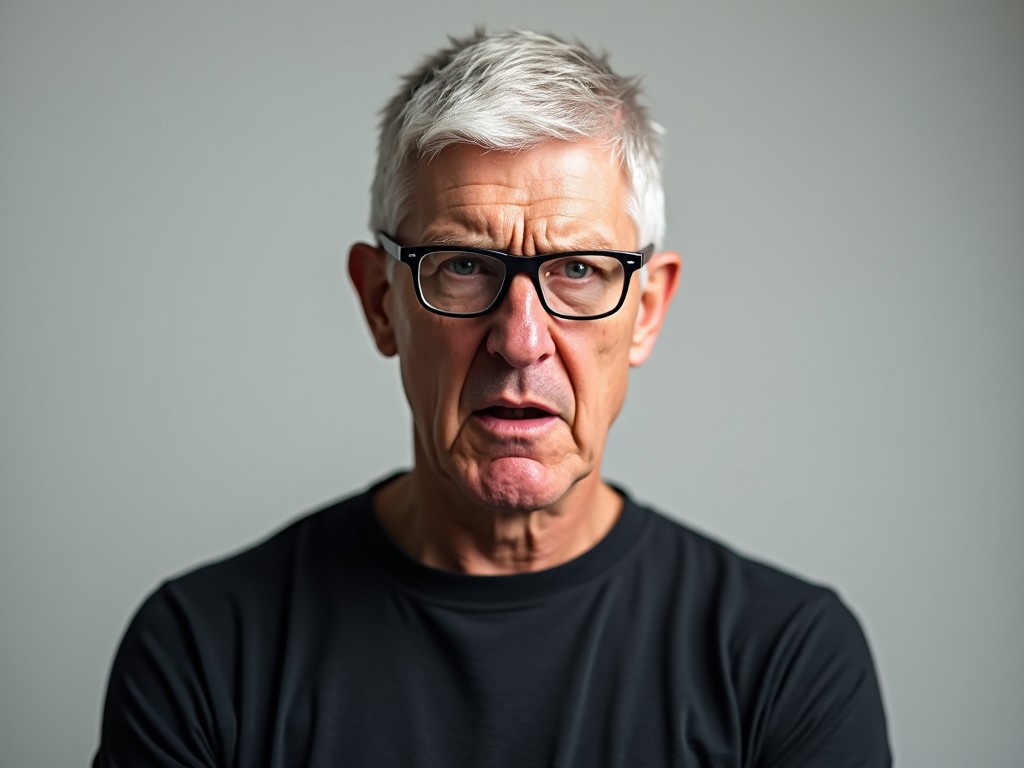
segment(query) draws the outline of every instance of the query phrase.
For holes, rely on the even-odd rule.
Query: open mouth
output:
[[[481,410],[480,412],[500,419],[517,420],[522,420],[535,419],[547,417],[553,415],[549,412],[535,407],[515,408],[500,406],[493,406]]]

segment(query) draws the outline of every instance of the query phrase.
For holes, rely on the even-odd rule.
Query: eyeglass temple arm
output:
[[[400,260],[400,245],[385,233],[381,231],[377,231],[377,238],[381,248],[387,253],[397,260]]]

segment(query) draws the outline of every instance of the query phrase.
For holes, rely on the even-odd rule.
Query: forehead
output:
[[[628,187],[625,174],[606,146],[595,140],[573,142],[551,141],[521,152],[490,151],[469,145],[452,145],[415,170],[412,202],[401,228],[404,241],[421,243],[455,243],[499,248],[523,255],[588,247],[635,249],[635,229],[628,213]]]

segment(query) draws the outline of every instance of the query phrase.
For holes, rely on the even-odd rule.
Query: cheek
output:
[[[576,397],[578,429],[606,429],[618,414],[624,400],[629,370],[628,359],[630,344],[630,330],[621,323],[608,324],[586,330],[589,332],[573,336],[567,341],[567,366]]]
[[[622,407],[625,397],[629,372],[629,337],[619,334],[605,349],[602,358],[602,369],[601,373],[603,416],[607,427],[614,421]]]
[[[411,309],[405,307],[394,324],[403,385],[413,416],[417,430],[426,435],[432,435],[448,443],[452,431],[458,429],[458,408],[461,392],[472,355],[464,328],[452,327],[453,321],[423,311],[417,306]]]
[[[411,303],[417,301],[409,285],[399,276],[388,296],[388,311],[395,337],[403,386],[408,401],[417,427],[421,429],[425,426],[422,422],[425,412],[430,409],[429,404],[436,399],[437,385],[437,370],[430,365],[431,358],[437,354],[437,343],[430,332],[430,327],[421,315],[425,314],[418,306]]]

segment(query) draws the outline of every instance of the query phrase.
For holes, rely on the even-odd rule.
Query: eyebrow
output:
[[[484,236],[474,235],[469,236],[461,235],[454,235],[441,233],[431,237],[423,244],[432,245],[464,246],[488,249],[492,246],[491,241]]]
[[[482,235],[458,235],[439,233],[428,239],[423,245],[461,246],[489,250],[505,251],[501,248],[496,248],[492,240]],[[598,250],[624,250],[615,246],[605,239],[599,236],[591,236],[574,243],[569,247],[558,247],[545,253],[557,253],[575,251]]]

